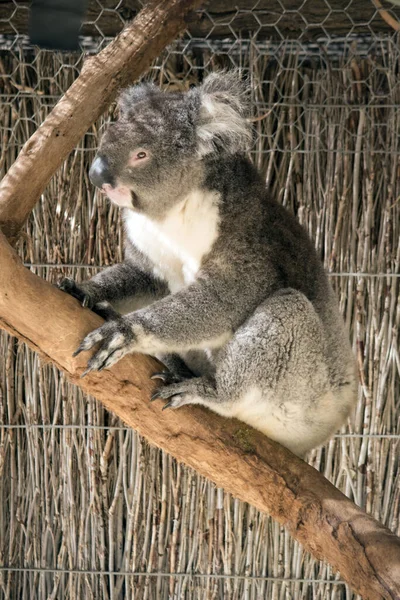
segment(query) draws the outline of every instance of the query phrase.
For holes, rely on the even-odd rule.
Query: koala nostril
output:
[[[112,184],[112,177],[110,173],[107,161],[103,157],[98,156],[93,162],[90,168],[89,173],[89,177],[92,183],[96,186],[100,188],[105,184]]]

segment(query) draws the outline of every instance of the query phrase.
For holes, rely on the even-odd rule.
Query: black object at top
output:
[[[79,50],[79,32],[87,4],[86,0],[32,0],[30,15],[29,30],[31,43],[45,49],[62,50]]]

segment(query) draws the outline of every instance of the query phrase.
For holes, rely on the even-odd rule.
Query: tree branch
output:
[[[69,379],[103,402],[105,406],[151,442],[244,501],[269,514],[286,528],[315,557],[329,562],[364,600],[393,599],[400,596],[400,539],[356,506],[319,473],[285,449],[235,420],[227,420],[199,407],[185,407],[175,411],[161,412],[162,402],[149,403],[154,384],[148,377],[160,367],[151,357],[132,355],[124,358],[114,368],[80,379],[88,356],[72,359],[72,353],[85,335],[102,323],[100,318],[25,268],[2,234],[0,234],[0,326],[22,339],[46,360],[50,360],[66,373]]]
[[[377,9],[382,19],[395,31],[400,31],[400,22],[391,15],[388,11],[384,9],[380,1],[381,0],[372,0],[372,2]]]
[[[0,227],[9,239],[14,240],[53,174],[91,125],[105,110],[117,94],[118,89],[134,81],[147,70],[151,63],[176,36],[185,29],[187,15],[205,0],[166,0],[162,3],[156,0],[146,5],[131,24],[126,27],[119,36],[97,55],[87,59],[80,75],[58,103],[51,113],[24,146],[17,160],[0,183]]]

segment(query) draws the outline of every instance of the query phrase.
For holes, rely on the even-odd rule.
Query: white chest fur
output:
[[[167,281],[172,293],[191,283],[195,278],[200,266],[202,258],[209,252],[217,236],[219,219],[218,206],[218,194],[196,190],[172,209],[162,222],[154,221],[143,215],[132,211],[126,211],[125,220],[126,232],[131,242],[153,262],[155,275]]]

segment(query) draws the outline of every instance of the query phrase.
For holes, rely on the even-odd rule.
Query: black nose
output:
[[[111,184],[112,186],[113,179],[106,159],[100,156],[96,157],[91,166],[89,172],[89,177],[92,183],[96,186],[100,188],[105,184]]]

